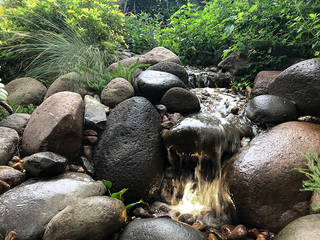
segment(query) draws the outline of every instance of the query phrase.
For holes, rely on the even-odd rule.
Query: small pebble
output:
[[[235,115],[238,115],[240,108],[236,106],[231,109],[231,113]]]
[[[233,240],[244,239],[247,235],[247,231],[245,226],[243,225],[239,225],[235,227],[232,231],[228,237],[228,240]]]
[[[94,130],[90,129],[86,129],[84,132],[84,136],[98,136],[98,133]]]
[[[227,224],[226,224],[222,226],[221,227],[220,229],[222,233],[228,237],[229,237],[231,233],[234,229],[235,227],[231,225]]]
[[[69,165],[69,170],[74,172],[85,173],[85,171],[83,167],[81,166],[76,165],[72,164]]]
[[[84,155],[87,159],[91,160],[93,155],[92,146],[88,145],[84,145],[83,147],[83,151]]]
[[[20,161],[12,165],[11,167],[17,170],[22,171],[24,170],[23,165],[24,160],[20,160]]]
[[[256,239],[257,240],[265,240],[267,239],[263,236],[265,235],[259,234]]]
[[[16,232],[12,231],[10,231],[5,238],[5,240],[18,240],[18,236],[17,236]]]
[[[208,237],[208,240],[218,240],[218,238],[214,235],[216,234],[210,233]]]
[[[166,122],[162,122],[161,125],[164,129],[169,129],[173,127],[174,125],[175,124],[171,121],[164,121]]]
[[[179,221],[189,224],[189,225],[193,225],[195,223],[196,219],[196,217],[191,214],[186,213],[188,214],[183,214],[179,216],[178,221]]]
[[[164,138],[169,132],[169,130],[167,129],[163,129],[161,133],[161,137]]]
[[[159,104],[160,105],[155,105],[155,106],[161,117],[162,119],[164,117],[167,111],[167,109],[165,105]]]
[[[141,207],[136,207],[138,208],[134,209],[133,213],[136,217],[147,218],[151,218],[152,216],[148,211]]]
[[[13,156],[11,160],[12,162],[16,162],[15,163],[20,161],[22,159],[18,156]]]
[[[85,136],[85,141],[91,145],[95,145],[98,141],[98,137],[96,136]]]
[[[193,224],[192,227],[193,228],[200,231],[204,231],[208,226],[206,225],[200,224],[196,222],[196,223]]]
[[[4,181],[0,180],[0,194],[1,194],[9,190],[10,189],[10,185]]]

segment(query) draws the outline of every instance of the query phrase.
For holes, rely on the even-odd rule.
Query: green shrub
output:
[[[304,154],[304,156],[307,160],[306,164],[307,168],[298,168],[297,170],[305,175],[307,179],[302,182],[303,188],[300,190],[304,191],[308,191],[319,192],[320,194],[320,157],[316,152],[312,151],[308,151],[308,152]],[[319,210],[320,208],[320,204],[318,205],[313,207],[314,210]]]

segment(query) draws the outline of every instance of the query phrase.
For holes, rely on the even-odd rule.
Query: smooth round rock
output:
[[[298,172],[295,168],[304,168],[307,161],[302,154],[311,149],[320,155],[320,125],[311,123],[301,122],[287,122],[278,125],[268,131],[261,134],[256,137],[251,141],[250,145],[244,148],[229,161],[224,170],[237,211],[240,222],[246,225],[267,229],[273,232],[277,232],[293,220],[302,216],[309,214],[309,203],[312,193],[307,191],[300,191],[302,187],[302,181],[306,179],[305,175]]]
[[[315,58],[313,59],[306,60],[293,65],[280,73],[269,85],[269,94],[284,97],[295,102],[297,106],[299,116],[309,115],[316,116],[320,117],[320,93],[320,82],[319,78],[320,74],[320,58]]]
[[[313,240],[320,239],[320,227],[319,229],[320,221],[320,214],[312,214],[314,215],[309,215],[299,218],[294,221],[290,223],[283,229],[280,232],[275,238],[275,240]]]
[[[138,91],[141,95],[145,97],[149,100],[154,103],[159,102],[161,98],[165,93],[167,91],[171,88],[176,87],[180,87],[185,88],[185,84],[176,76],[170,73],[163,72],[151,70],[146,70],[141,73],[137,78],[135,83]]]
[[[30,174],[33,176],[38,177],[38,176],[43,177],[55,176],[59,174],[63,173],[67,165],[67,160],[66,158],[52,152],[39,152],[41,153],[36,153],[23,159],[24,160],[23,164],[23,168]]]
[[[168,111],[172,113],[177,112],[183,114],[191,113],[200,111],[200,102],[197,96],[191,92],[183,88],[182,88],[175,87],[170,89],[165,93],[161,99],[160,103],[166,106]]]
[[[133,97],[117,105],[111,112],[107,121],[106,128],[103,133],[95,150],[93,159],[95,167],[95,178],[108,180],[113,182],[112,191],[117,192],[124,188],[129,188],[125,195],[125,200],[129,202],[134,202],[140,199],[148,196],[150,191],[154,191],[160,183],[163,165],[163,156],[160,132],[161,123],[159,114],[152,104],[146,99],[142,97]]]
[[[193,228],[188,225],[182,224],[168,218],[154,218],[152,219],[139,219],[135,220],[128,225],[125,229],[120,238],[120,240],[169,240],[167,239],[174,240],[205,240],[206,238],[203,233]]]
[[[249,119],[256,123],[261,124],[275,124],[293,120],[296,120],[297,116],[296,108],[294,103],[287,99],[282,97],[271,95],[259,95],[261,96],[254,97],[248,104],[246,108],[246,114]]]
[[[84,104],[80,95],[72,92],[59,92],[46,99],[32,114],[23,134],[22,141],[22,149],[26,155],[31,155],[40,151],[48,151],[63,155],[69,158],[75,158],[79,153],[82,140],[83,115],[84,111]]]
[[[134,89],[130,82],[123,78],[115,78],[108,83],[106,87],[102,90],[101,95],[101,100],[104,105],[108,106],[113,108],[114,107],[121,102],[129,98],[134,96]]]
[[[68,205],[72,204],[80,199],[95,196],[102,195],[107,191],[103,183],[94,181],[91,177],[85,174],[70,172],[53,178],[48,178],[43,180],[35,179],[31,179],[12,189],[0,195],[0,210],[1,214],[0,221],[0,239],[3,239],[6,234],[11,231],[15,231],[19,237],[19,239],[28,240],[36,240],[41,239],[45,229],[45,227],[53,217]]]
[[[6,118],[4,119],[0,122],[0,127],[5,127],[10,128],[15,130],[20,134],[18,135],[22,135],[23,131],[27,124],[29,120],[31,115],[29,114],[19,113],[15,113],[10,115]]]
[[[166,72],[170,73],[174,75],[175,75],[187,85],[188,83],[188,74],[184,67],[174,62],[161,62],[149,67],[147,70],[152,70]]]
[[[4,127],[0,127],[0,165],[6,165],[11,158],[12,158],[14,154],[17,150],[18,145],[19,141],[19,137],[18,133],[14,130],[10,128]]]
[[[164,47],[155,47],[150,51],[143,55],[143,60],[144,58],[145,63],[153,65],[158,63],[161,62],[173,62],[179,64],[181,64],[180,58],[178,56],[168,49]]]
[[[0,180],[1,180],[7,183],[12,187],[18,185],[23,182],[25,178],[25,174],[11,167],[7,166],[0,166]]]
[[[83,239],[98,240],[102,240],[106,239],[115,233],[119,231],[125,222],[126,218],[126,210],[124,205],[120,200],[104,196],[95,196],[83,199],[68,206],[51,219],[46,228],[43,238],[43,240],[59,240],[63,239],[74,240]]]
[[[15,103],[17,105],[22,105],[26,106],[30,104],[37,105],[41,104],[45,95],[47,91],[47,88],[40,82],[35,79],[27,77],[25,78],[19,78],[12,81],[8,83],[5,87],[5,89],[8,93],[8,100]]]
[[[252,90],[252,95],[255,96],[264,95],[268,94],[269,86],[269,85],[273,80],[275,78],[282,72],[280,71],[260,71],[256,76],[255,80],[254,81],[254,86]]]

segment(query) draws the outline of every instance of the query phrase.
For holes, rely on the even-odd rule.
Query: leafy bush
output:
[[[0,108],[0,121],[5,118],[11,114],[16,113],[23,113],[32,114],[32,113],[35,109],[37,107],[32,104],[27,105],[29,106],[24,106],[16,104],[15,101],[7,101],[3,103],[6,105],[4,105],[0,104],[1,107],[2,105],[2,108]]]
[[[5,87],[1,82],[0,84],[0,101],[6,101],[7,99],[8,94],[6,90],[3,88]],[[1,78],[0,80],[1,81]]]
[[[319,192],[320,194],[320,157],[316,152],[312,151],[308,151],[308,152],[304,154],[304,156],[307,160],[306,164],[307,168],[299,168],[297,169],[299,172],[304,174],[307,178],[307,180],[304,180],[302,184],[303,184],[303,188],[302,191],[308,191]],[[314,210],[320,210],[320,204],[318,205],[313,207]]]

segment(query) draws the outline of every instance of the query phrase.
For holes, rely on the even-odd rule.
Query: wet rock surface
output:
[[[80,199],[92,196],[96,196],[104,194],[106,190],[102,182],[95,182],[92,178],[87,175],[78,173],[67,173],[56,177],[42,180],[36,179],[31,179],[1,195],[0,196],[0,211],[3,215],[0,219],[0,237],[2,240],[7,232],[15,231],[19,237],[19,239],[30,240],[36,240],[41,238],[45,229],[45,225],[60,211],[68,205],[72,204]]]
[[[260,135],[252,140],[249,146],[243,149],[230,160],[225,168],[226,180],[230,187],[230,191],[237,209],[239,219],[242,223],[257,227],[266,228],[273,232],[277,232],[294,219],[309,213],[309,201],[311,197],[311,192],[300,191],[302,180],[304,180],[304,174],[298,173],[295,169],[300,167],[304,168],[306,161],[302,154],[311,148],[319,154],[320,150],[319,144],[320,138],[320,125],[316,124],[300,122],[288,122],[279,125]]]
[[[282,72],[280,71],[262,71],[257,74],[257,75],[254,82],[254,86],[252,92],[252,94],[254,97],[260,95],[264,95],[268,94],[269,86],[269,85],[273,80],[275,78]]]
[[[290,67],[283,71],[270,83],[269,88],[269,94],[280,96],[284,97],[295,102],[297,105],[298,112],[301,116],[305,115],[320,116],[319,105],[320,107],[320,83],[319,79],[320,71],[320,58],[315,58],[300,62]]]
[[[288,121],[296,120],[297,116],[296,108],[294,103],[282,97],[271,95],[261,95],[253,98],[247,105],[246,110],[246,114],[249,119],[258,124],[273,124],[280,123]]]
[[[0,180],[1,180],[9,184],[11,188],[23,182],[25,178],[25,174],[11,167],[7,166],[0,166]]]
[[[319,227],[320,221],[320,214],[312,214],[314,215],[310,215],[299,218],[294,221],[290,223],[283,229],[281,231],[276,237],[275,240],[303,240],[320,239],[320,231]]]
[[[204,88],[208,87],[215,88],[221,88],[230,87],[232,81],[234,77],[231,73],[213,72],[209,71],[195,70],[187,70],[189,77],[187,86],[193,88]]]
[[[161,62],[149,67],[147,70],[152,70],[165,72],[170,73],[176,76],[182,81],[186,84],[188,84],[188,74],[184,67],[176,63],[172,62]]]
[[[59,92],[46,99],[33,113],[23,134],[22,141],[22,147],[25,154],[30,155],[42,151],[50,151],[71,158],[75,158],[79,152],[82,138],[84,104],[80,95],[72,92]]]
[[[155,219],[139,219],[132,222],[126,227],[119,240],[168,240],[168,239],[175,240],[206,240],[205,235],[199,231],[194,229],[188,225],[182,224],[170,219],[166,218],[159,218]]]
[[[14,130],[10,128],[4,127],[0,127],[0,165],[6,165],[11,158],[12,158],[14,154],[17,150],[18,143],[19,141],[19,137],[18,133]]]
[[[180,87],[185,88],[185,84],[176,76],[170,73],[163,72],[151,70],[146,70],[141,73],[137,78],[135,84],[138,91],[141,95],[149,100],[154,103],[155,103],[159,102],[161,98],[165,93],[167,91],[171,88],[176,87]]]
[[[30,116],[29,114],[19,113],[15,113],[10,115],[6,118],[4,119],[0,122],[0,127],[5,127],[10,128],[16,130],[19,134],[20,136],[23,132],[23,131],[27,124],[30,118]]]
[[[142,97],[133,97],[119,104],[111,112],[108,118],[106,127],[95,150],[93,159],[95,166],[95,177],[99,179],[105,179],[113,182],[113,191],[119,191],[123,188],[129,189],[126,195],[126,201],[131,202],[137,201],[147,196],[149,191],[153,191],[154,187],[159,184],[161,178],[163,162],[163,156],[160,135],[160,117],[157,111],[149,101]]]
[[[59,240],[63,239],[76,240],[80,239],[103,240],[118,232],[125,222],[126,214],[125,206],[120,200],[104,196],[95,196],[83,199],[68,206],[51,219],[46,228],[43,238],[45,240]]]

